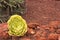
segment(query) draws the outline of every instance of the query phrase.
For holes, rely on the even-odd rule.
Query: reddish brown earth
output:
[[[25,16],[24,14],[23,17],[27,22],[28,26],[28,32],[22,37],[17,37],[13,38],[7,34],[7,31],[9,30],[4,31],[2,30],[7,29],[7,26],[7,24],[4,24],[0,25],[1,29],[0,30],[1,31],[0,34],[0,40],[60,40],[60,0],[26,0],[26,8],[27,8]],[[4,25],[5,25],[6,25],[5,27]]]
[[[0,29],[1,27],[0,32],[0,40],[60,40],[60,21],[50,21],[49,23],[45,25],[41,25],[37,23],[29,23],[28,26],[28,30],[26,34],[24,36],[20,37],[13,37],[8,35],[8,30],[7,26],[8,28],[7,23],[0,24]]]
[[[51,21],[57,20],[58,22],[60,19],[60,8],[59,4],[60,6],[60,1],[54,0],[26,0],[26,6],[27,10],[26,11],[26,15],[23,15],[23,16],[29,24],[31,22],[36,22],[40,24],[47,24]]]

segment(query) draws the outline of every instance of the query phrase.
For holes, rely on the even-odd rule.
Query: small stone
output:
[[[0,40],[2,38],[7,39],[9,37],[8,32],[7,26],[8,28],[7,23],[3,23],[1,24],[0,25],[0,29],[1,27],[0,32]]]
[[[60,33],[60,29],[57,29],[57,31],[56,31],[59,35]]]
[[[54,33],[55,31],[55,29],[51,27],[49,30],[50,32]]]
[[[40,25],[37,23],[29,23],[28,26],[30,28],[35,28]]]
[[[40,26],[37,26],[37,29],[40,29]]]
[[[19,38],[19,40],[32,40],[28,37],[21,37],[23,38]]]
[[[48,35],[48,40],[57,40],[58,39],[58,35],[54,33],[50,33],[52,34]]]
[[[44,37],[40,37],[40,40],[48,40]]]
[[[59,24],[59,21],[52,21],[51,20],[50,25],[55,26]]]
[[[28,32],[26,33],[31,34],[35,34],[35,30],[31,29],[28,29]]]
[[[59,35],[58,40],[60,40],[60,36]]]
[[[44,29],[49,29],[48,25],[42,25],[41,27]]]

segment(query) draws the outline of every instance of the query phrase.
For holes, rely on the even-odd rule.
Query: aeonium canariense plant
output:
[[[9,28],[8,34],[11,36],[23,36],[27,31],[27,23],[26,22],[21,16],[17,15],[12,15],[8,21],[7,24],[8,22],[8,30]]]

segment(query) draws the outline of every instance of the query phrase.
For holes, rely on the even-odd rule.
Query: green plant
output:
[[[16,13],[20,15],[23,15],[25,12],[25,1],[23,0],[0,0],[0,19],[4,22],[6,22],[10,16]]]
[[[27,23],[26,22],[21,16],[17,15],[12,15],[8,21],[7,24],[8,22],[8,30],[9,28],[8,34],[11,36],[23,36],[27,31]]]
[[[0,0],[0,10],[1,8],[5,9],[9,9],[9,12],[12,13],[18,13],[23,14],[24,13],[24,9],[25,9],[23,5],[24,5],[24,0]]]

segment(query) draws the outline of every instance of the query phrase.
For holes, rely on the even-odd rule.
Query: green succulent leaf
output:
[[[23,0],[9,0],[9,2],[12,2],[10,3],[15,2],[21,3],[25,1]]]
[[[27,31],[27,23],[26,22],[21,16],[17,15],[12,15],[8,21],[7,24],[8,22],[8,30],[9,28],[8,34],[12,36],[23,36]]]

